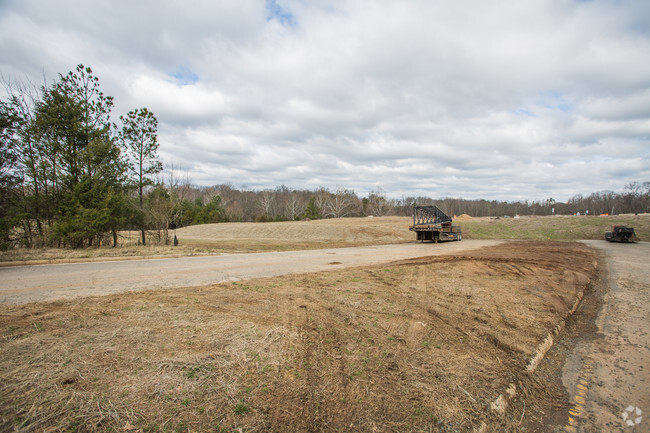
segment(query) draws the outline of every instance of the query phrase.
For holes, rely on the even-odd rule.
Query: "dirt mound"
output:
[[[461,221],[465,221],[473,219],[473,217],[467,214],[462,214],[462,215],[455,217],[454,220]]]

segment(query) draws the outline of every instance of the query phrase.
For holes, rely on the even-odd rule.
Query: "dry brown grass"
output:
[[[25,262],[48,263],[88,261],[106,259],[121,259],[137,257],[161,257],[232,253],[239,253],[314,249],[359,246],[379,244],[388,244],[413,241],[413,235],[408,228],[413,219],[402,217],[379,217],[375,218],[353,218],[287,222],[259,223],[227,223],[199,225],[180,228],[176,233],[180,243],[178,247],[155,243],[155,233],[149,233],[150,244],[146,246],[138,245],[139,232],[119,232],[119,248],[113,248],[109,245],[76,250],[51,248],[31,249],[22,248],[0,253],[0,262]],[[173,240],[174,233],[169,232]]]
[[[252,249],[258,248],[305,249],[332,247],[340,247],[395,243],[413,241],[414,236],[408,229],[413,219],[404,217],[377,217],[375,218],[354,218],[265,223],[234,223],[210,224],[186,227],[178,231],[179,240],[188,245],[208,245],[228,251],[235,251],[239,252],[241,248]]]
[[[489,421],[489,431],[517,431],[518,416],[495,417],[486,407],[512,382],[517,383],[522,395],[530,397],[538,385],[523,372],[534,348],[568,311],[578,290],[585,288],[594,272],[594,253],[582,245],[567,243],[509,243],[502,246],[454,257],[444,256],[409,260],[389,265],[280,277],[189,289],[141,292],[60,302],[0,307],[0,430],[5,431],[286,432],[333,431],[471,431],[483,421]]]
[[[99,260],[118,260],[141,257],[169,257],[195,255],[317,249],[414,242],[415,236],[408,229],[412,222],[412,217],[377,217],[373,218],[352,218],[266,223],[226,223],[189,226],[176,231],[181,245],[177,246],[155,244],[156,233],[150,233],[149,238],[152,244],[145,246],[137,245],[139,232],[120,232],[119,249],[106,246],[76,250],[65,249],[18,249],[7,252],[0,252],[0,266],[14,264],[18,262],[47,263],[73,262]],[[462,227],[464,239],[505,239],[571,241],[586,239],[604,239],[604,234],[615,224],[633,226],[641,240],[648,240],[650,236],[650,215],[626,215],[607,217],[595,217],[553,216],[510,218],[476,218],[463,214],[453,219]]]

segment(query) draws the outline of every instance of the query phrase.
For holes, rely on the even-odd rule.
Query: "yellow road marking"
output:
[[[576,385],[576,388],[572,406],[569,410],[568,422],[563,429],[568,433],[577,433],[577,426],[585,408],[589,382],[585,376],[592,371],[592,360],[587,360],[579,374],[580,376]]]

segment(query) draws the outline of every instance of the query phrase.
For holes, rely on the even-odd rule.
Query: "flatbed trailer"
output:
[[[462,240],[461,228],[457,225],[452,223],[452,218],[447,215],[436,206],[414,206],[413,213],[413,224],[408,230],[415,231],[418,241],[431,241],[435,243],[442,241],[458,241]]]

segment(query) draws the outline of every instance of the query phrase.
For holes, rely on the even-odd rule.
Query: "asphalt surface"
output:
[[[384,263],[409,258],[456,253],[499,244],[503,241],[463,240],[464,241],[434,244],[430,243],[413,243],[346,248],[298,251],[157,259],[26,266],[0,268],[0,304],[18,304],[47,301],[84,296],[103,295],[126,291],[209,285],[221,282],[282,275],[292,273],[311,272]]]
[[[612,243],[601,241],[585,241],[586,244],[602,251],[605,256],[608,274],[602,307],[596,319],[597,336],[585,336],[568,357],[562,373],[562,380],[570,394],[572,407],[564,431],[569,433],[604,432],[650,432],[650,330],[650,242],[641,242],[632,244]]]

